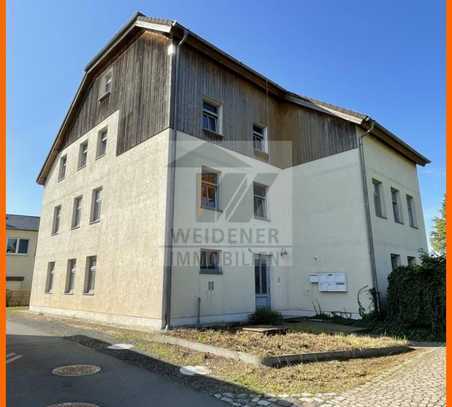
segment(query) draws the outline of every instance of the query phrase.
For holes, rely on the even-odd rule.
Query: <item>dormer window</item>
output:
[[[112,89],[113,73],[112,69],[110,68],[109,70],[104,73],[100,80],[99,95],[99,100],[105,97],[110,94]]]

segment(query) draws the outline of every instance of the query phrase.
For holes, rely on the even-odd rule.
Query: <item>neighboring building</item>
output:
[[[416,165],[426,165],[428,160],[368,116],[291,93],[205,41],[176,22],[149,18],[138,13],[86,67],[85,75],[36,181],[44,187],[42,214],[31,301],[31,310],[155,328],[200,323],[214,323],[244,320],[258,307],[270,307],[287,315],[311,315],[317,312],[342,312],[359,317],[357,297],[366,309],[372,308],[368,289],[376,289],[384,300],[388,275],[393,267],[417,260],[419,249],[427,249]]]
[[[20,292],[20,296],[28,299],[30,294],[35,258],[40,218],[35,216],[7,214],[6,219],[7,245],[6,289],[16,292]]]

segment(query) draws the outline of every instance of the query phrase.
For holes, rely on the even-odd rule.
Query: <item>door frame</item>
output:
[[[272,306],[271,301],[271,259],[272,255],[264,253],[256,253],[253,257],[253,263],[254,285],[255,307],[256,311],[258,309],[265,308],[271,310]],[[256,292],[256,261],[258,257],[266,259],[266,279],[267,293],[266,295],[258,294]],[[257,298],[266,298],[266,303],[265,307],[258,307],[258,303]]]

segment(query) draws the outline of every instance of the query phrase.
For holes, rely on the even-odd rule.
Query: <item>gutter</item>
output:
[[[367,179],[367,174],[365,160],[365,154],[364,150],[363,139],[370,134],[371,134],[375,126],[375,121],[367,116],[362,122],[369,125],[365,133],[359,137],[359,144],[360,164],[361,170],[364,201],[366,221],[366,226],[370,259],[371,263],[371,274],[373,283],[373,287],[375,291],[374,302],[375,310],[379,313],[381,310],[380,294],[378,286],[378,279],[376,267],[375,251],[372,226],[371,218],[371,214],[369,202],[369,195]]]
[[[174,62],[171,78],[174,74],[174,90],[171,96],[170,107],[170,136],[168,152],[167,194],[166,221],[164,255],[163,297],[163,305],[162,303],[163,314],[162,329],[171,329],[171,308],[172,286],[173,252],[172,254],[174,222],[175,189],[176,167],[176,154],[177,132],[177,104],[179,77],[179,68],[180,48],[188,36],[189,32],[184,29],[184,33],[182,38],[176,46],[175,52],[172,57]]]

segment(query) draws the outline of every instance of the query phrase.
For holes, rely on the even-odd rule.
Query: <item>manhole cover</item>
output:
[[[184,366],[180,368],[180,373],[190,376],[197,375],[207,375],[211,372],[210,371],[207,367],[201,366]]]
[[[99,407],[98,405],[90,403],[82,402],[62,402],[64,403],[59,403],[50,405],[47,407]]]
[[[79,376],[92,375],[97,373],[102,369],[98,366],[92,365],[86,365],[80,364],[78,365],[71,365],[58,367],[52,370],[52,374],[59,376]]]
[[[133,348],[133,345],[131,344],[114,344],[109,346],[106,348],[113,350],[127,350]]]

